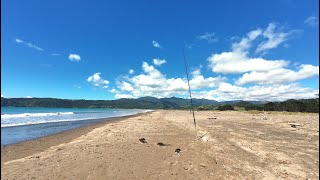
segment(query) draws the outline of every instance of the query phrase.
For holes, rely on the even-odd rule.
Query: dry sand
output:
[[[307,179],[319,179],[319,114],[295,113],[262,113],[205,111],[195,113],[197,121],[197,131],[194,127],[192,116],[188,111],[168,111],[160,110],[154,112],[128,118],[122,121],[115,121],[111,123],[101,123],[93,126],[81,128],[41,139],[10,146],[1,149],[1,179]],[[140,143],[138,138],[145,138],[147,143]],[[177,148],[181,149],[180,154],[174,152]],[[296,127],[292,127],[291,123],[298,123]],[[207,134],[199,140],[195,138],[203,135]],[[158,146],[160,142],[169,146]]]

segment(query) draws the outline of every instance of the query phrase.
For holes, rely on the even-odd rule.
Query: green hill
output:
[[[67,99],[45,98],[1,98],[1,106],[26,107],[39,107],[62,108],[111,108],[134,109],[191,109],[190,100],[176,97],[166,98],[143,97],[135,99],[129,99],[125,98],[116,100],[73,100]],[[247,110],[255,110],[278,111],[301,112],[319,112],[319,98],[313,99],[291,100],[280,102],[249,101],[240,101],[242,100],[221,102],[205,99],[193,99],[193,103],[196,110],[211,110],[218,109],[219,106],[224,105],[229,105],[234,107],[238,107]]]

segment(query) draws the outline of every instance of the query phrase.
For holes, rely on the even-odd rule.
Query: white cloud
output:
[[[110,91],[108,92],[115,93],[119,94],[121,92],[119,91],[114,88],[110,89],[112,90],[108,90]]]
[[[259,43],[255,51],[257,53],[262,53],[260,52],[267,53],[265,52],[271,49],[276,48],[281,44],[288,40],[293,34],[300,32],[299,30],[293,30],[286,32],[281,31],[285,28],[275,23],[269,23],[267,28],[265,29],[258,28],[258,29],[250,31],[250,32],[238,42],[233,43],[232,46],[232,51],[235,52],[248,53],[248,51],[251,47],[253,41],[257,41],[258,37],[263,37],[259,39],[266,39]]]
[[[312,27],[317,27],[319,24],[319,18],[314,16],[311,16],[307,18],[304,22],[306,24]]]
[[[299,80],[312,77],[313,76],[319,76],[319,66],[308,65],[302,64],[304,65],[300,65],[300,67],[298,71],[292,71],[294,70],[279,68],[281,69],[275,69],[265,72],[258,72],[254,71],[249,73],[245,73],[239,80],[237,80],[236,84],[241,85],[248,84],[248,83],[269,84],[280,84],[289,82],[293,82]]]
[[[192,92],[192,96],[195,98],[203,98],[212,99],[220,101],[231,100],[258,100],[279,101],[289,99],[293,99],[314,98],[316,93],[320,90],[309,88],[305,88],[300,86],[296,83],[283,85],[274,83],[270,84],[266,84],[244,87],[227,83],[227,79],[224,77],[211,77],[205,78],[201,73],[200,67],[191,72],[190,84]],[[151,96],[160,98],[173,96],[186,97],[188,96],[188,89],[187,80],[184,78],[169,78],[151,65],[146,62],[143,62],[142,67],[144,73],[131,77],[133,78],[126,77],[122,80],[118,80],[117,85],[120,90],[113,89],[109,91],[114,93],[116,98],[136,98],[144,96]],[[315,67],[311,65],[301,65],[299,72],[301,75],[315,73],[318,67]]]
[[[283,101],[289,99],[298,99],[315,98],[319,90],[310,88],[304,88],[295,83],[286,85],[266,85],[262,86],[258,85],[249,87],[243,87],[237,86],[227,83],[221,83],[219,87],[214,90],[195,92],[193,92],[193,98],[202,98],[211,99],[219,101],[234,100],[245,100],[250,101],[254,100],[267,101]]]
[[[113,92],[117,94],[123,94],[121,93],[127,94],[129,91],[132,97],[151,96],[158,97],[169,97],[173,96],[177,94],[181,95],[182,94],[187,94],[188,89],[187,80],[184,78],[168,78],[158,70],[151,65],[150,66],[147,62],[143,62],[142,67],[144,73],[135,76],[131,78],[125,78],[125,80],[121,80],[117,82],[118,87],[122,93]],[[202,88],[207,88],[216,86],[221,82],[225,80],[225,78],[219,77],[212,77],[206,78],[202,76],[200,70],[195,70],[192,77],[190,81],[190,85],[192,90],[196,90]]]
[[[214,77],[204,77],[201,72],[201,68],[195,69],[191,72],[190,83],[193,98],[203,98],[212,99],[220,101],[231,100],[257,100],[280,101],[290,99],[296,99],[313,98],[320,91],[317,89],[302,87],[295,81],[315,76],[319,76],[319,67],[308,64],[300,64],[292,63],[297,70],[292,70],[290,64],[290,60],[278,59],[267,59],[260,56],[256,57],[252,57],[251,53],[258,51],[264,53],[269,50],[279,47],[280,44],[286,43],[290,35],[295,31],[283,32],[282,28],[277,25],[270,23],[266,29],[258,28],[248,32],[243,38],[234,41],[231,45],[231,50],[219,53],[215,53],[208,57],[209,66],[214,73],[218,74]],[[188,86],[186,77],[169,77],[157,69],[155,65],[162,64],[154,60],[154,65],[151,65],[146,62],[142,62],[142,73],[132,76],[122,76],[116,83],[118,88],[108,91],[115,94],[115,98],[136,98],[144,96],[151,96],[160,98],[165,97],[188,97]],[[227,78],[219,74],[232,74],[233,79],[228,82]],[[260,50],[257,50],[259,46]]]
[[[131,69],[127,72],[130,74],[134,74],[134,71],[135,70]]]
[[[80,61],[81,59],[81,57],[77,54],[69,54],[69,56],[68,57],[70,61]]]
[[[191,74],[193,77],[200,76],[201,75],[201,71],[199,67],[198,69],[193,70],[191,73]]]
[[[285,100],[291,98],[312,98],[314,93],[319,90],[308,88],[303,88],[295,84],[286,84],[298,81],[302,79],[309,78],[315,76],[319,76],[319,66],[316,66],[304,64],[299,65],[297,72],[288,68],[290,61],[286,60],[270,60],[260,57],[250,57],[250,48],[253,48],[254,41],[263,41],[257,44],[256,52],[263,52],[277,47],[282,43],[288,40],[291,35],[299,31],[294,30],[287,32],[282,32],[282,27],[279,28],[276,24],[270,23],[266,29],[258,29],[251,31],[243,38],[232,44],[232,50],[220,53],[212,54],[208,59],[211,70],[216,73],[231,74],[242,74],[239,79],[234,80],[236,85],[234,85],[227,83],[220,83],[217,88],[213,90],[195,92],[198,97],[204,96],[211,99],[222,100],[233,100],[237,99],[252,100]],[[251,84],[249,83],[258,84],[253,86],[243,87],[237,85],[240,85]],[[266,41],[262,39],[266,37]]]
[[[197,90],[195,89],[210,88],[217,87],[218,84],[227,80],[227,78],[219,76],[217,77],[211,77],[205,78],[205,77],[201,75],[201,73],[200,69],[197,69],[191,72],[192,76],[189,83],[191,88],[192,89]]]
[[[29,42],[24,41],[18,38],[17,39],[16,37],[15,42],[19,44],[23,44],[30,48],[32,48],[39,51],[45,51],[43,49]]]
[[[162,48],[162,47],[158,42],[154,41],[152,41],[153,46],[157,48]]]
[[[102,73],[98,72],[96,73],[95,73],[91,76],[88,77],[87,80],[91,85],[98,87],[107,88],[109,83],[109,81],[107,80],[102,79],[100,76],[100,74]]]
[[[159,71],[153,67],[154,66],[148,64],[147,62],[143,62],[142,67],[143,71],[148,74],[150,74],[148,75],[154,78],[162,78],[163,76],[160,71]]]
[[[1,94],[1,97],[5,97],[5,96]]]
[[[223,78],[219,76],[220,77],[211,77],[205,78],[201,75],[197,76],[190,80],[190,85],[191,89],[197,89],[208,88],[212,88],[216,86],[217,86],[217,84],[221,82],[226,80],[226,78]]]
[[[251,46],[252,41],[256,39],[256,38],[262,34],[262,30],[260,29],[255,29],[257,30],[253,30],[248,33],[246,37],[242,38],[240,42],[236,42],[232,44],[232,48],[234,52],[241,53],[245,53]]]
[[[268,39],[264,41],[257,45],[256,51],[260,52],[272,49],[277,47],[288,39],[290,35],[297,31],[282,32],[282,27],[279,28],[275,23],[270,23],[266,29],[264,30],[260,28],[249,32],[247,35],[237,42],[232,43],[232,51],[225,52],[213,54],[208,58],[209,66],[213,72],[217,73],[230,74],[239,74],[246,73],[238,80],[235,82],[238,84],[257,83],[261,84],[270,83],[268,84],[277,83],[293,82],[302,79],[315,75],[308,74],[309,75],[297,73],[289,69],[284,69],[289,66],[290,61],[281,59],[275,60],[271,60],[265,59],[261,57],[254,58],[249,56],[250,48],[252,48],[253,41],[257,41],[259,36],[261,36]],[[290,73],[290,79],[287,73]]]
[[[232,43],[232,51],[225,52],[213,54],[208,58],[209,66],[213,72],[218,73],[226,73],[224,74],[233,73],[241,73],[253,71],[257,71],[259,72],[264,71],[268,71],[281,68],[288,66],[289,61],[283,60],[268,60],[260,57],[254,58],[249,57],[249,50],[252,46],[253,41],[257,40],[258,36],[263,36],[267,38],[267,40],[260,43],[257,48],[257,51],[264,51],[273,48],[277,47],[280,43],[284,42],[290,33],[284,33],[279,31],[275,31],[276,26],[274,23],[270,23],[266,30],[263,30],[259,28],[251,31],[244,37],[240,41]]]
[[[220,85],[219,83],[218,91],[225,93],[234,93],[239,92],[243,90],[244,90],[244,88],[235,86],[228,83],[221,83]]]
[[[281,43],[285,42],[292,33],[297,31],[285,32],[278,30],[282,28],[280,26],[280,28],[274,23],[270,23],[264,32],[262,33],[263,37],[267,38],[267,40],[260,43],[257,48],[256,51],[257,52],[261,52],[278,47]]]
[[[156,58],[154,59],[153,60],[153,64],[159,66],[160,66],[165,63],[166,63],[166,60],[164,59],[160,60],[162,59]]]
[[[127,82],[121,82],[123,83],[119,83],[118,87],[119,87],[121,91],[125,91],[129,92],[133,91],[133,89],[132,85]]]
[[[218,73],[230,74],[241,73],[252,71],[267,71],[280,68],[285,67],[289,64],[289,61],[283,60],[268,60],[261,58],[250,58],[245,54],[247,53],[239,52],[223,52],[223,53],[211,55],[208,59],[209,63],[209,67],[211,68],[213,72]]]
[[[208,43],[216,42],[219,40],[217,39],[219,38],[215,37],[215,33],[210,33],[206,32],[205,34],[197,36],[196,38],[200,40],[204,40],[208,41]]]
[[[24,43],[24,41],[20,39],[17,38],[15,39],[16,43]]]
[[[26,98],[34,98],[31,96],[26,96]]]
[[[132,98],[130,99],[134,98],[132,95],[126,94],[116,94],[115,97],[116,99],[127,98]]]

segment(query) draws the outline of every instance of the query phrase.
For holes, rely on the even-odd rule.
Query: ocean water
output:
[[[83,108],[39,108],[17,107],[1,107],[1,146],[3,146],[29,140],[35,139],[68,130],[75,128],[92,124],[98,122],[108,120],[107,118],[127,116],[150,111],[151,110],[131,109],[105,109]]]

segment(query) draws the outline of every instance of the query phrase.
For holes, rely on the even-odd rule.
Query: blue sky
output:
[[[48,97],[74,99],[114,99],[126,97],[133,98],[144,96],[167,97],[187,97],[187,87],[182,54],[182,49],[185,49],[194,97],[220,100],[283,100],[293,98],[312,98],[319,92],[319,21],[318,0],[302,1],[291,0],[275,1],[150,1],[69,1],[30,1],[2,0],[1,24],[1,95],[5,97]]]

